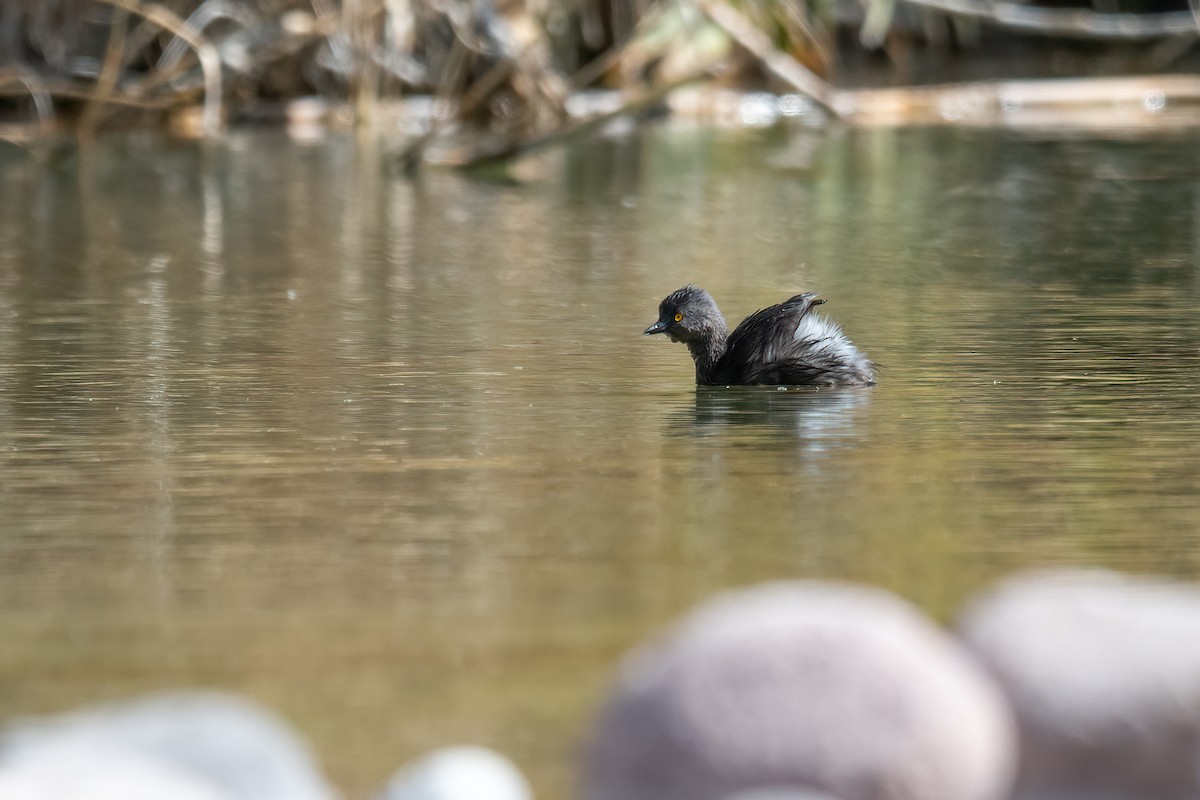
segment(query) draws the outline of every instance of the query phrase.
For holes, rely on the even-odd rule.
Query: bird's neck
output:
[[[688,342],[687,345],[695,363],[697,383],[702,384],[712,384],[715,379],[716,365],[727,349],[727,334],[723,330],[715,332],[711,335]]]

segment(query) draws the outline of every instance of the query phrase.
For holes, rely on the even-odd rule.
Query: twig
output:
[[[29,94],[32,98],[40,123],[43,128],[47,127],[53,123],[55,117],[52,96],[55,93],[48,88],[46,80],[38,76],[30,70],[18,65],[0,69],[0,95],[17,94]],[[16,83],[24,86],[24,92],[11,92],[3,88],[8,83]]]
[[[810,42],[815,56],[822,67],[827,69],[836,61],[835,46],[829,33],[820,23],[812,19],[813,11],[809,3],[778,3],[774,9],[774,14],[787,31],[789,38],[794,38],[794,32],[798,32]]]
[[[768,71],[814,101],[828,112],[836,117],[840,115],[836,107],[837,90],[789,55],[777,49],[766,34],[723,0],[699,0],[699,7],[711,20],[724,30],[739,44],[755,56]]]
[[[210,24],[219,19],[230,19],[243,28],[249,28],[259,22],[255,12],[239,2],[232,0],[206,0],[187,19],[185,23],[198,33],[202,33]],[[157,69],[165,70],[174,66],[184,54],[188,43],[176,34],[168,45],[163,50],[157,64]]]
[[[93,87],[84,87],[58,79],[48,78],[37,78],[35,83],[31,86],[28,78],[6,76],[4,71],[0,69],[0,97],[8,97],[32,94],[40,114],[48,122],[53,120],[53,111],[50,98],[57,97],[144,109],[165,109],[172,103],[166,98],[152,99],[144,99],[118,95],[98,97]],[[23,83],[25,90],[17,90],[6,87],[6,83]]]
[[[666,2],[653,2],[642,14],[624,42],[607,50],[575,71],[569,78],[569,82],[572,87],[578,89],[587,87],[619,62],[633,45],[639,41],[639,35],[662,17],[664,9],[668,6]]]
[[[1191,10],[1153,14],[1101,13],[1084,9],[1039,7],[1002,1],[979,3],[968,0],[904,0],[913,5],[938,10],[949,14],[985,20],[1004,27],[1039,35],[1108,40],[1145,40],[1184,35],[1196,36],[1200,34],[1196,17]]]
[[[103,112],[105,99],[112,94],[120,73],[123,59],[126,37],[127,11],[118,7],[114,12],[110,28],[105,58],[94,89],[94,95],[85,107],[80,123],[80,129],[84,135],[90,135],[95,129]]]
[[[204,109],[202,117],[202,128],[206,136],[216,136],[222,128],[222,81],[220,56],[216,49],[205,37],[172,11],[161,5],[134,0],[99,0],[143,17],[168,31],[189,44],[196,52],[204,75],[205,89]]]
[[[477,109],[497,87],[513,73],[517,66],[516,61],[502,60],[494,63],[483,76],[467,86],[458,103],[458,113],[460,117],[466,116]]]

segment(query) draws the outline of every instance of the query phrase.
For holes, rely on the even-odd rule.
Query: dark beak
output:
[[[664,333],[666,332],[669,326],[668,322],[663,320],[659,320],[646,329],[643,335],[650,335]]]

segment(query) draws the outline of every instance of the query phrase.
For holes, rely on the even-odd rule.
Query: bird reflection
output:
[[[852,444],[857,441],[861,428],[862,411],[869,403],[874,392],[857,388],[827,389],[818,390],[807,387],[700,387],[696,389],[694,407],[680,409],[668,419],[668,428],[673,434],[703,437],[735,434],[739,436],[764,433],[763,440],[787,447],[798,444],[809,450],[819,451]]]

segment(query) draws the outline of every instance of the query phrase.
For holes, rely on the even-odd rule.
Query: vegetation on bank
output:
[[[480,138],[464,161],[508,155],[609,117],[654,105],[683,84],[702,82],[797,93],[835,118],[895,112],[897,105],[933,105],[944,118],[944,94],[867,94],[854,89],[964,78],[980,83],[1003,77],[1089,76],[1188,70],[1197,36],[1197,19],[1181,0],[1083,0],[1041,0],[1034,4],[999,0],[158,0],[9,0],[0,9],[0,135],[15,141],[65,127],[86,133],[101,127],[165,121],[181,129],[211,135],[233,122],[296,112],[295,99],[319,97],[318,109],[338,108],[359,124],[380,120],[380,109],[399,98],[427,97],[425,126],[409,146],[408,161],[421,161],[430,142],[450,129],[471,131]],[[592,88],[618,92],[611,104],[582,122],[572,112],[571,99]],[[1192,81],[1171,90],[1190,100],[1200,94]],[[1126,88],[1137,102],[1145,90],[1139,84]],[[1012,102],[997,95],[984,98],[998,107]]]

